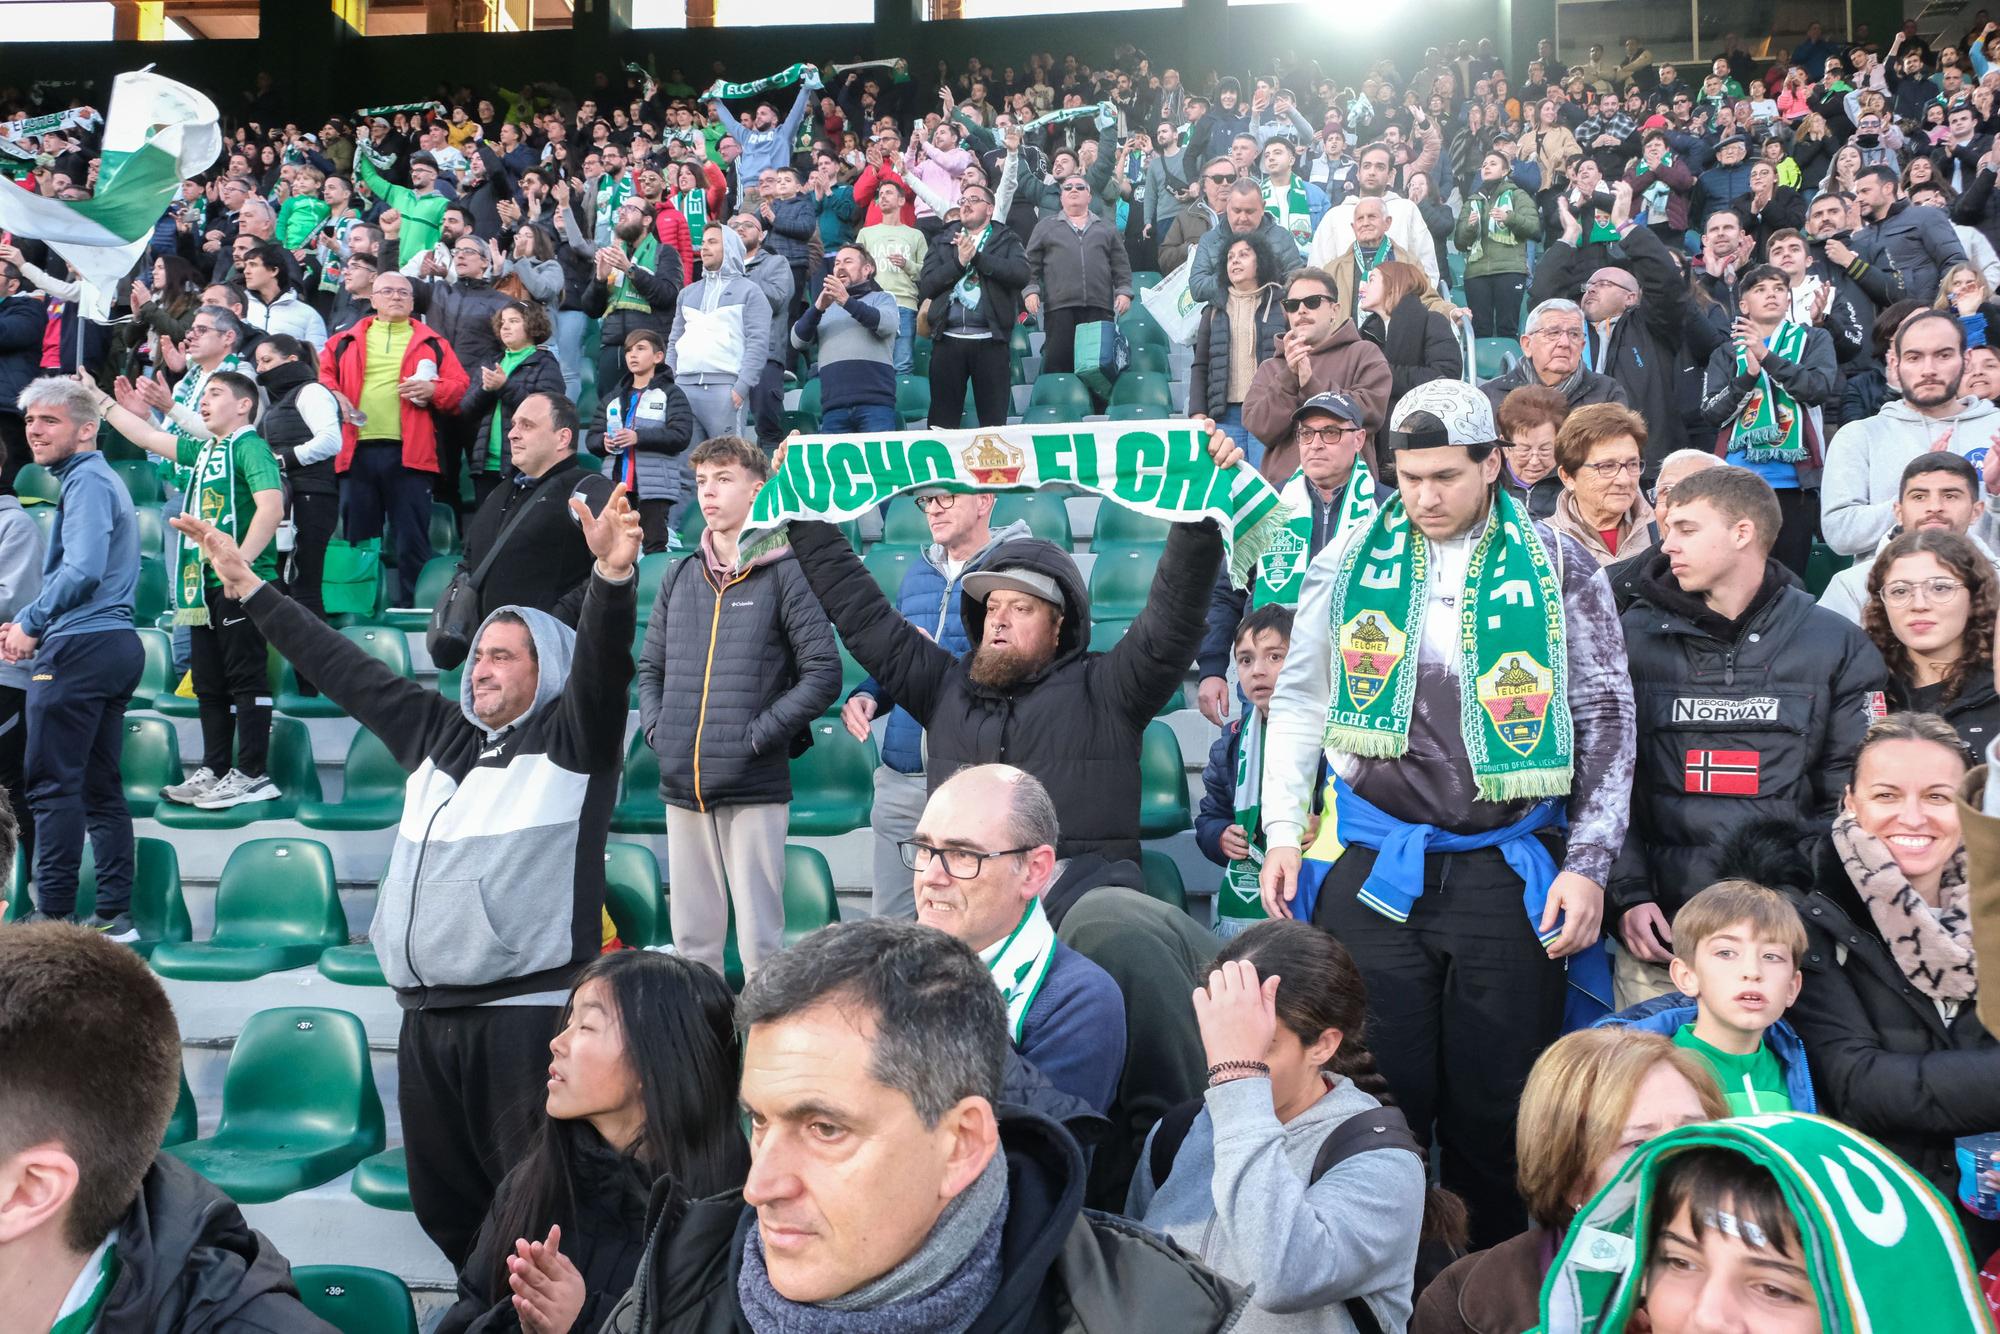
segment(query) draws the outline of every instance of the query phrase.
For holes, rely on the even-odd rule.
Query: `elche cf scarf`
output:
[[[650,313],[653,307],[638,292],[630,280],[630,270],[614,272],[608,280],[609,294],[607,313],[624,310]],[[630,255],[631,268],[656,269],[658,257],[657,233],[649,225]]]
[[[241,536],[236,505],[235,440],[248,431],[247,427],[228,437],[214,437],[204,443],[190,472],[189,489],[196,515],[233,537]],[[178,544],[173,621],[175,625],[204,626],[210,623],[210,613],[204,597],[202,568],[205,558],[201,545],[182,537]]]
[[[979,952],[1000,991],[1006,1008],[1011,1041],[1018,1045],[1022,1041],[1027,1015],[1044,984],[1053,961],[1057,938],[1039,897],[1029,900],[1018,924],[1006,938]]]
[[[1260,185],[1267,212],[1278,218],[1297,244],[1302,254],[1309,247],[1314,229],[1310,212],[1309,197],[1305,181],[1295,173],[1290,176],[1289,186],[1281,207],[1270,182],[1266,180]]]
[[[810,63],[796,63],[786,69],[765,77],[746,82],[736,83],[717,79],[702,95],[703,100],[732,99],[753,96],[766,91],[789,86],[804,81],[812,88],[822,87],[818,69]]]
[[[797,519],[840,523],[857,518],[895,496],[926,487],[958,492],[1025,491],[1059,483],[1089,491],[1141,514],[1175,523],[1214,520],[1222,530],[1233,585],[1245,588],[1251,572],[1290,518],[1276,490],[1244,460],[1224,471],[1209,456],[1207,436],[1187,421],[1160,420],[800,437],[789,441],[776,471],[758,495],[740,544],[744,563],[787,544],[786,524]]]
[[[1052,125],[1082,118],[1098,116],[1115,117],[1116,110],[1109,101],[1096,104],[1055,110],[1038,117],[1019,127],[1024,134]]]
[[[1461,599],[1457,676],[1466,751],[1480,798],[1494,802],[1564,795],[1570,791],[1573,766],[1573,726],[1567,702],[1565,625],[1561,581],[1523,506],[1504,488],[1497,488],[1488,520],[1473,549]],[[1399,758],[1407,749],[1417,683],[1417,664],[1435,561],[1430,543],[1410,521],[1400,496],[1392,496],[1342,553],[1330,606],[1335,671],[1325,731],[1325,748],[1371,758]]]
[[[1760,364],[1756,385],[1744,400],[1730,426],[1728,453],[1741,453],[1746,462],[1800,463],[1806,461],[1803,408]],[[1781,322],[1765,344],[1769,352],[1795,363],[1800,360],[1807,338],[1807,328],[1788,320]],[[1737,375],[1749,374],[1749,361],[1741,345],[1734,351]]]
[[[1281,488],[1279,497],[1291,515],[1259,565],[1249,601],[1252,609],[1276,602],[1296,608],[1301,594],[1305,575],[1312,558],[1311,544],[1315,507],[1309,484],[1301,468]],[[1357,456],[1343,491],[1340,509],[1325,545],[1338,547],[1353,531],[1372,521],[1376,513],[1375,484],[1364,459]]]
[[[1261,815],[1261,795],[1266,724],[1255,706],[1245,708],[1238,747],[1233,823],[1244,833],[1249,848],[1248,857],[1232,859],[1226,867],[1216,909],[1221,917],[1242,920],[1261,920],[1265,918],[1260,891],[1261,868],[1266,854]]]

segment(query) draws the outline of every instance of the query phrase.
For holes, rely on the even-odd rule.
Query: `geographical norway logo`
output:
[[[1394,626],[1385,624],[1377,612],[1367,611],[1358,614],[1341,628],[1338,638],[1344,665],[1349,699],[1354,708],[1365,711],[1380,697],[1387,678],[1407,652],[1407,635]]]
[[[1502,742],[1523,756],[1530,754],[1541,737],[1554,683],[1552,672],[1531,656],[1524,654],[1511,654],[1476,681],[1478,696]]]
[[[1673,700],[1672,720],[1675,724],[1704,723],[1776,722],[1778,718],[1778,700],[1773,697],[1753,697],[1735,700],[1700,697],[1678,697]]]
[[[1684,789],[1686,793],[1750,796],[1758,796],[1761,755],[1759,751],[1689,750],[1685,756]]]

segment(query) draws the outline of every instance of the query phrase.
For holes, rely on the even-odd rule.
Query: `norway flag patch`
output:
[[[1688,750],[1685,758],[1684,791],[1690,793],[1748,796],[1757,796],[1759,791],[1760,751]]]

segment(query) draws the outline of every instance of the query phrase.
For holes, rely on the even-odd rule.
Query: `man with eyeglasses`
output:
[[[455,202],[446,213],[451,265],[446,275],[412,280],[413,310],[449,342],[461,365],[471,367],[499,366],[505,350],[492,322],[511,297],[495,288],[494,262],[487,243],[471,232],[471,218]],[[456,510],[462,509],[459,475],[479,422],[473,418],[450,414],[439,420],[439,469],[436,479],[436,499]]]
[[[685,276],[688,258],[661,244],[653,224],[653,208],[642,198],[627,198],[616,209],[609,242],[594,251],[592,277],[581,296],[581,305],[585,315],[603,320],[603,341],[598,372],[599,384],[613,384],[622,373],[624,337],[642,328],[653,332],[666,342]]]
[[[1361,337],[1337,299],[1335,278],[1321,270],[1303,267],[1290,276],[1282,303],[1289,327],[1278,338],[1274,355],[1260,364],[1243,403],[1243,426],[1267,446],[1258,469],[1275,485],[1282,485],[1300,465],[1300,453],[1293,437],[1296,416],[1307,401],[1325,393],[1343,393],[1361,408],[1363,423],[1371,433],[1384,425],[1393,378],[1386,358],[1375,344]]]
[[[1220,224],[1230,188],[1239,178],[1234,165],[1228,157],[1215,157],[1204,164],[1197,182],[1198,190],[1195,198],[1188,201],[1168,227],[1159,249],[1159,260],[1162,273],[1172,273],[1187,259],[1207,231]]]
[[[1085,176],[1077,172],[1060,180],[1060,212],[1039,222],[1026,249],[1030,279],[1023,290],[1025,310],[1041,319],[1045,334],[1042,369],[1043,373],[1074,373],[1075,329],[1084,324],[1110,321],[1130,310],[1133,289],[1129,257],[1117,229],[1091,210],[1092,190]]]
[[[985,184],[969,184],[960,193],[957,219],[947,225],[925,252],[916,295],[930,302],[929,326],[932,334],[930,429],[954,429],[961,425],[969,387],[980,426],[1004,425],[1010,404],[1010,339],[1030,272],[1024,246],[1017,234],[994,216],[994,199]]]
[[[1819,599],[1819,605],[1861,625],[1870,571],[1881,550],[1903,532],[1935,530],[1966,537],[1994,566],[2000,576],[2000,559],[1986,539],[1974,530],[1975,523],[1987,512],[1978,469],[1966,457],[1947,451],[1930,451],[1916,456],[1905,466],[1894,511],[1895,525],[1874,551],[1858,557],[1850,567],[1837,573]]]
[[[1537,383],[1561,392],[1572,408],[1602,402],[1629,404],[1622,384],[1587,367],[1582,360],[1586,344],[1584,311],[1575,302],[1557,298],[1542,301],[1529,312],[1520,341],[1524,356],[1514,367],[1479,385],[1495,409],[1515,387]]]
[[[1010,765],[988,764],[961,770],[933,791],[911,838],[898,844],[902,862],[913,873],[916,919],[965,943],[989,969],[1006,1002],[1010,1036],[1018,1054],[1059,1090],[1081,1099],[1100,1115],[1108,1110],[1117,1091],[1125,1059],[1126,1017],[1123,993],[1105,970],[1058,939],[1041,900],[1062,869],[1055,847],[1059,837],[1058,814],[1046,788],[1027,773]]]
[[[1777,495],[1763,478],[1741,467],[1711,467],[1676,481],[1661,518],[1662,542],[1637,573],[1639,598],[1621,618],[1639,716],[1631,827],[1608,887],[1622,949],[1614,962],[1616,1002],[1621,1009],[1673,988],[1665,966],[1672,954],[1674,914],[1687,898],[1725,873],[1721,851],[1732,835],[1755,821],[1776,819],[1823,828],[1836,812],[1863,732],[1882,709],[1887,673],[1879,652],[1860,628],[1816,603],[1772,553],[1783,523]]]

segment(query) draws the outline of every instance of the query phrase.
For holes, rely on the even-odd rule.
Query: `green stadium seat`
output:
[[[1163,279],[1163,275],[1159,271],[1145,270],[1134,270],[1131,275],[1132,286],[1135,293],[1143,291],[1159,284]]]
[[[128,946],[145,958],[149,957],[162,942],[185,942],[192,939],[191,919],[183,892],[177,852],[173,844],[160,838],[140,837],[134,839],[135,865],[130,913],[140,938]],[[93,847],[85,840],[79,866],[76,912],[79,918],[95,913],[98,888]]]
[[[1171,371],[1171,360],[1167,349],[1155,344],[1147,343],[1131,347],[1127,373],[1142,372],[1167,376]]]
[[[141,560],[134,604],[134,624],[142,626],[153,625],[169,608],[171,587],[168,570],[163,558],[143,557]]]
[[[332,1180],[385,1146],[384,1114],[370,1069],[367,1039],[359,1018],[341,1010],[302,1007],[261,1010],[246,1022],[232,1050],[225,1079],[221,1116],[216,1135],[168,1149],[240,1204],[267,1203]]]
[[[216,929],[210,940],[198,942],[164,942],[153,951],[153,967],[164,976],[193,981],[238,981],[315,963],[328,947],[348,943],[348,922],[339,899],[331,854],[324,844],[306,838],[251,839],[236,846],[225,863],[216,892]]]
[[[665,834],[665,808],[660,793],[660,773],[656,754],[641,734],[635,733],[628,747],[620,799],[613,810],[611,827],[614,832],[625,834]]]
[[[1126,314],[1117,320],[1117,325],[1124,333],[1129,344],[1133,346],[1149,345],[1167,349],[1172,345],[1164,329],[1154,318],[1143,303],[1134,302]]]
[[[410,1292],[396,1275],[383,1270],[349,1266],[294,1266],[292,1274],[306,1309],[342,1334],[416,1334],[419,1328]]]
[[[1108,653],[1118,646],[1134,621],[1128,618],[1097,619],[1092,622],[1089,649],[1093,653]],[[1187,707],[1185,689],[1178,686],[1156,711],[1155,717],[1163,717]]]
[[[1164,409],[1155,404],[1142,402],[1109,405],[1106,416],[1110,422],[1156,420],[1173,415],[1170,410]]]
[[[884,513],[884,524],[881,542],[885,544],[912,547],[928,546],[932,541],[928,522],[913,500],[905,496],[895,498],[889,502]]]
[[[1029,398],[1029,406],[1052,406],[1060,409],[1064,415],[1060,420],[1079,421],[1093,412],[1094,408],[1089,390],[1076,375],[1056,372],[1045,372],[1036,379]]]
[[[401,767],[378,736],[364,728],[356,730],[344,763],[342,798],[336,802],[318,800],[300,803],[297,818],[307,828],[329,830],[371,830],[387,828],[398,823],[403,809],[408,772]]]
[[[930,385],[928,379],[913,374],[896,376],[896,407],[905,429],[928,419],[930,408]]]
[[[790,770],[793,789],[788,832],[795,837],[835,836],[868,826],[873,802],[873,776],[880,760],[873,740],[856,741],[837,720],[823,718],[811,724],[813,746],[791,761]]]
[[[459,550],[459,537],[456,514],[450,506],[433,500],[430,513],[428,535],[434,554],[451,555]],[[396,539],[393,529],[385,529],[382,539],[382,551],[392,553],[397,550]]]
[[[1030,325],[1017,323],[1011,331],[1009,340],[1010,350],[1010,358],[1016,360],[1034,353],[1032,338],[1034,330]]]
[[[1028,373],[1025,359],[1010,359],[1010,386],[1022,386],[1032,384],[1032,379]]]
[[[666,904],[660,870],[654,853],[642,844],[609,842],[605,854],[606,906],[621,941],[630,947],[641,948],[666,943],[662,936],[666,915]]]
[[[1136,371],[1128,368],[1114,384],[1110,403],[1115,406],[1131,403],[1145,404],[1157,408],[1160,415],[1171,415],[1171,385],[1167,375],[1156,372]]]
[[[1096,557],[1090,577],[1089,592],[1093,617],[1112,619],[1135,617],[1146,605],[1160,553],[1158,548],[1147,546],[1121,546],[1094,546]]]
[[[279,798],[210,811],[162,801],[153,816],[168,827],[184,829],[238,829],[258,821],[292,819],[301,803],[322,799],[309,735],[303,722],[283,716],[272,719],[268,766],[270,776],[282,792]]]
[[[345,985],[384,987],[388,985],[372,942],[363,941],[358,943],[331,946],[322,952],[316,964],[317,970],[331,981]]]
[[[1092,539],[1093,550],[1116,545],[1163,545],[1172,526],[1165,520],[1146,515],[1107,499],[1097,509]]]
[[[143,655],[142,674],[127,710],[141,710],[153,708],[157,696],[171,692],[177,684],[172,672],[172,635],[168,632],[148,625],[137,628]]]
[[[1172,727],[1156,719],[1148,724],[1142,739],[1141,777],[1140,836],[1145,839],[1164,838],[1193,828],[1187,777],[1181,750]]]
[[[165,555],[167,529],[159,508],[153,505],[142,505],[135,508],[135,524],[139,542],[139,554],[143,557],[161,558]]]
[[[1022,424],[1028,426],[1060,424],[1073,420],[1066,409],[1050,404],[1035,404],[1031,403],[1022,415]]]
[[[670,552],[655,552],[641,556],[638,569],[639,584],[636,591],[639,622],[644,623],[655,604],[660,586],[679,556]],[[694,506],[687,506],[687,514],[693,515],[695,520],[701,520],[700,510]],[[684,514],[680,528],[685,537],[690,526]]]
[[[841,920],[837,893],[830,868],[823,854],[809,847],[789,843],[786,847],[786,877],[783,894],[786,920],[781,941],[786,948],[794,945],[816,930]],[[733,989],[741,990],[744,979],[736,941],[732,910],[731,921],[724,949],[724,976]]]
[[[1474,343],[1475,373],[1480,380],[1492,379],[1506,372],[1521,360],[1521,350],[1516,340],[1502,337],[1480,337]]]
[[[358,624],[343,627],[339,632],[370,657],[406,678],[414,678],[407,638],[403,630],[380,624]],[[294,666],[288,661],[283,664],[275,706],[280,713],[299,718],[336,718],[344,716],[341,707],[325,695],[306,695],[301,693]]]
[[[27,869],[22,851],[17,843],[10,873],[7,879],[4,892],[0,892],[0,922],[15,921],[34,909],[35,905],[29,893]]]
[[[329,622],[338,629],[353,625],[374,625],[382,623],[382,617],[388,606],[398,598],[392,582],[392,565],[384,565],[378,562],[376,569],[375,591],[370,608],[363,612],[330,614]],[[384,543],[388,543],[391,539],[385,536]]]
[[[422,567],[414,592],[414,608],[389,610],[384,613],[383,623],[401,630],[419,632],[427,630],[433,610],[449,587],[458,567],[457,555],[436,555]]]
[[[198,1136],[198,1112],[184,1069],[180,1073],[176,1104],[162,1140],[162,1147],[192,1141]]]
[[[39,464],[27,463],[18,471],[15,486],[16,494],[26,507],[32,510],[36,501],[43,502],[50,506],[58,505],[60,497],[60,483],[54,475]]]
[[[122,480],[135,506],[156,506],[164,499],[164,492],[158,467],[149,456],[145,459],[112,461],[110,465]]]
[[[877,544],[864,555],[863,562],[885,595],[894,602],[897,598],[904,575],[923,560],[918,547],[883,543]]]
[[[51,540],[56,516],[58,511],[54,504],[32,504],[25,507],[25,511],[37,528],[45,547]]]
[[[406,1148],[399,1146],[365,1158],[355,1167],[350,1186],[356,1196],[374,1207],[405,1212],[413,1212],[409,1191]]]
[[[844,643],[837,640],[841,663],[842,676],[835,707],[844,704],[845,697],[868,678],[870,674],[849,651]]]
[[[159,803],[161,787],[182,781],[184,773],[178,748],[177,734],[172,724],[158,718],[128,716],[125,721],[125,734],[121,760],[121,775],[127,804],[136,819],[152,814]]]
[[[929,337],[917,336],[913,339],[912,352],[912,374],[921,377],[928,377],[933,350],[933,342]]]
[[[1816,541],[1811,546],[1805,580],[1806,590],[1817,599],[1825,590],[1837,573],[1853,565],[1853,557],[1840,555],[1824,542]]]
[[[809,434],[818,430],[822,407],[822,388],[820,380],[816,377],[806,382],[802,388],[797,407],[787,413],[788,427]]]
[[[1068,550],[1074,541],[1066,505],[1061,495],[1053,491],[1003,494],[997,498],[990,522],[995,529],[1023,519],[1028,523],[1033,536],[1050,541]]]
[[[463,669],[462,665],[439,672],[435,682],[435,687],[439,693],[452,700],[460,700]]]
[[[1187,911],[1188,905],[1183,878],[1177,863],[1165,853],[1156,849],[1144,848],[1141,852],[1141,864],[1144,881],[1144,892],[1183,911]]]

